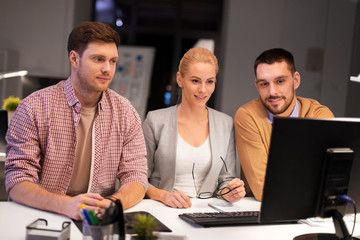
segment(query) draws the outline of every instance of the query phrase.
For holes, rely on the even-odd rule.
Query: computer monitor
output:
[[[5,138],[6,132],[7,132],[8,124],[8,118],[7,111],[3,110],[0,110],[0,154],[3,153],[5,153],[6,149],[6,145],[7,145]]]
[[[338,203],[327,205],[324,199],[324,194],[335,193],[347,193],[356,203],[359,210],[360,197],[360,119],[316,119],[294,118],[276,118],[273,123],[273,127],[264,186],[260,220],[262,222],[291,221],[319,216],[326,216],[325,212],[334,208],[341,214],[345,213],[344,204]],[[338,154],[334,156],[328,149],[335,149],[346,150],[351,149],[353,153]],[[327,172],[327,167],[333,163],[337,164]],[[326,179],[331,180],[332,186],[326,185]],[[349,207],[345,212],[350,212]]]

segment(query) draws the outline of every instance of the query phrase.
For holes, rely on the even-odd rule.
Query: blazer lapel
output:
[[[218,145],[219,141],[217,131],[216,133],[215,118],[212,109],[208,108],[209,128],[209,136],[211,152],[211,160],[212,162],[211,167],[208,174],[205,179],[199,192],[213,192],[217,186],[218,178],[220,172],[222,167],[223,167],[223,163],[220,158],[221,155],[220,150]]]
[[[165,187],[171,189],[174,187],[175,182],[176,162],[177,140],[178,129],[177,124],[177,108],[175,105],[171,111],[169,128],[167,131],[169,134],[168,138],[169,142],[169,149],[168,164],[170,165],[167,169],[171,170],[164,174],[168,175],[164,178],[169,180],[164,184],[168,187]]]

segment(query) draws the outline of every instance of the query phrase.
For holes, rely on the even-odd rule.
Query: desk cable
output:
[[[342,195],[338,195],[338,199],[341,200],[345,202],[351,203],[354,209],[354,221],[352,231],[350,236],[353,236],[354,230],[356,223],[356,216],[357,212],[356,208],[355,201],[347,195],[345,194],[340,194]]]

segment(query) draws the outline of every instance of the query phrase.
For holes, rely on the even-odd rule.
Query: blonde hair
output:
[[[216,56],[209,50],[204,48],[200,48],[198,47],[196,48],[192,48],[187,51],[182,58],[179,64],[178,71],[180,73],[181,77],[184,77],[189,68],[190,65],[196,63],[200,62],[203,63],[209,63],[214,66],[216,75],[218,72],[218,62]]]

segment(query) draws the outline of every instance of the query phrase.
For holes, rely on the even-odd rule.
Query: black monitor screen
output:
[[[355,200],[359,210],[360,195],[360,119],[331,119],[327,120],[296,118],[278,118],[274,120],[268,159],[261,210],[261,222],[288,221],[292,221],[312,217],[319,216],[319,212],[321,201],[323,175],[327,149],[332,148],[351,148],[354,152],[352,164],[349,169],[350,174],[346,189],[347,195]],[[349,207],[346,211],[349,212],[353,209]]]

